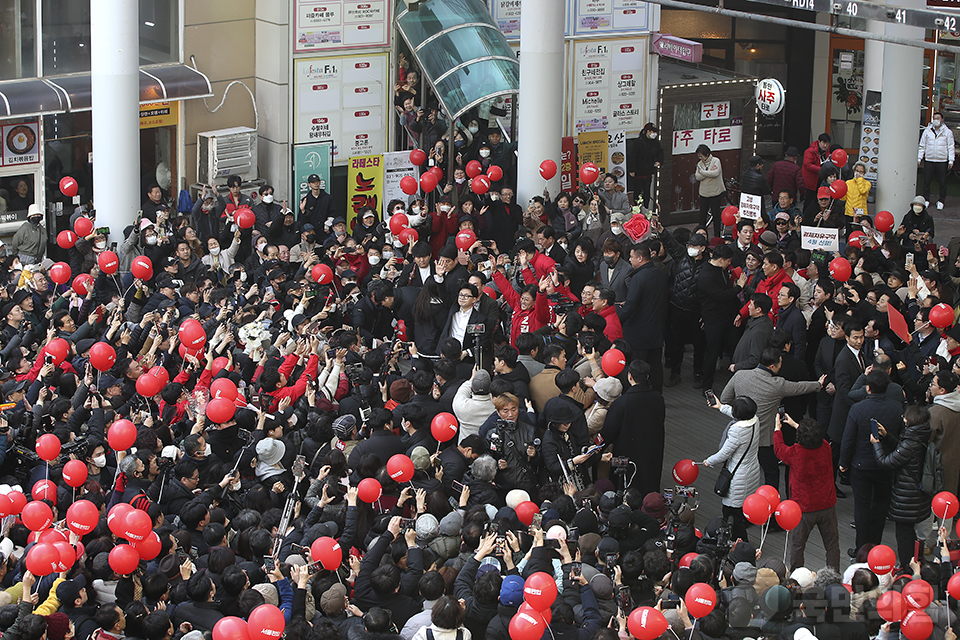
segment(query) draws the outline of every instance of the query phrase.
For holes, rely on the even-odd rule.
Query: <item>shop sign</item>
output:
[[[389,6],[386,0],[353,1],[333,0],[319,2],[312,0],[297,0],[296,7],[294,52],[299,53],[348,48],[385,46],[389,45]]]
[[[320,142],[294,146],[294,183],[297,187],[298,196],[297,202],[304,198],[309,190],[307,180],[310,175],[315,174],[319,176],[321,188],[329,192],[330,186],[330,169],[333,146],[331,142]]]
[[[774,115],[780,112],[783,108],[785,100],[785,91],[781,83],[776,78],[767,78],[759,81],[756,86],[755,91],[756,104],[761,112],[766,115]]]
[[[626,191],[626,173],[627,169],[626,164],[626,131],[622,130],[608,132],[608,142],[609,164],[607,172],[616,175],[618,182],[618,190]]]
[[[666,34],[653,33],[651,36],[651,52],[661,56],[693,63],[698,63],[702,61],[702,44],[698,42],[677,37]]]
[[[641,0],[573,0],[567,3],[564,28],[565,36],[606,34],[615,35],[619,32],[648,32],[650,20],[650,4]],[[491,14],[499,30],[511,41],[520,39],[521,0],[491,0],[489,4]]]
[[[347,224],[348,230],[352,233],[359,211],[368,207],[380,212],[383,199],[384,173],[383,168],[383,154],[350,157],[348,167],[348,207]]]
[[[719,102],[707,102],[701,103],[701,121],[718,120],[730,118],[730,101],[721,101]]]
[[[813,250],[819,249],[828,252],[839,252],[839,229],[836,229],[806,226],[801,226],[801,248]]]
[[[577,43],[575,51],[575,76],[573,117],[576,133],[611,129],[640,130],[644,123],[644,86],[646,55],[646,43],[643,38],[616,40],[592,40]]]
[[[0,166],[18,166],[36,163],[40,162],[39,145],[39,129],[37,121],[1,126],[0,135],[3,141],[3,152],[0,158]]]
[[[561,142],[561,161],[559,169],[560,179],[560,187],[562,191],[571,192],[576,184],[576,150],[573,136],[564,136]]]
[[[678,130],[673,133],[672,155],[694,154],[699,144],[705,144],[710,147],[712,151],[737,150],[741,148],[743,126],[727,126],[710,128]]]
[[[579,165],[582,166],[588,162],[594,163],[599,169],[601,176],[607,172],[609,153],[609,148],[608,135],[606,131],[598,131],[596,132],[585,132],[578,135],[578,157]]]
[[[178,123],[178,104],[175,100],[171,102],[164,102],[144,103],[139,105],[139,126],[140,130],[170,126],[176,126]]]

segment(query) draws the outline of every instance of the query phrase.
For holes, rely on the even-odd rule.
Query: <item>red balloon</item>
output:
[[[112,251],[104,251],[98,255],[98,265],[101,271],[106,274],[109,275],[115,274],[119,267],[119,260],[116,254]]]
[[[588,185],[593,184],[598,178],[600,173],[598,168],[593,162],[588,162],[581,166],[580,169],[579,174],[581,182]]]
[[[934,515],[941,519],[947,519],[955,517],[960,509],[960,505],[956,495],[948,491],[942,491],[934,496],[932,502],[932,507]]]
[[[85,535],[91,531],[97,526],[100,516],[98,508],[91,502],[87,500],[78,500],[67,509],[66,518],[66,524],[69,530],[80,536]]]
[[[418,186],[417,182],[414,177],[410,176],[405,176],[401,179],[400,184],[401,190],[408,195],[412,195],[417,192]]]
[[[547,624],[541,615],[534,613],[518,611],[511,619],[508,629],[511,640],[540,640],[543,635],[546,628]]]
[[[60,556],[59,552],[53,544],[46,543],[34,545],[27,554],[26,559],[26,564],[27,568],[32,574],[40,576],[45,576],[58,571]]]
[[[388,461],[386,467],[389,477],[397,482],[407,482],[411,480],[414,474],[415,469],[412,461],[407,455],[401,454],[394,454]]]
[[[880,544],[872,548],[868,554],[868,566],[877,575],[884,575],[892,571],[896,563],[896,554],[889,546]]]
[[[541,162],[539,170],[540,174],[545,180],[549,180],[555,176],[557,172],[557,166],[556,162],[550,159],[548,159]]]
[[[667,630],[669,626],[668,622],[662,613],[653,607],[645,606],[634,608],[628,618],[628,629],[631,635],[640,640],[654,640],[664,634]]]
[[[538,505],[533,502],[528,500],[520,503],[516,506],[515,511],[519,520],[525,525],[530,526],[532,523],[534,515],[540,512]]]
[[[53,521],[53,513],[51,507],[44,502],[36,501],[31,501],[24,506],[21,513],[21,519],[26,527],[33,531],[41,531],[50,527]]]
[[[441,168],[437,166],[432,166],[428,172],[434,175],[438,182],[444,178],[444,173]]]
[[[403,213],[396,213],[389,218],[389,227],[392,234],[397,235],[404,229],[409,227],[409,219],[407,215]]]
[[[848,155],[846,151],[842,149],[838,149],[833,151],[830,156],[832,163],[839,167],[843,167],[847,164],[848,160]]]
[[[84,296],[92,290],[95,282],[93,277],[89,274],[80,274],[73,279],[72,287],[77,294]]]
[[[367,503],[373,503],[377,501],[382,494],[382,485],[374,478],[364,478],[358,485],[358,495],[359,499]]]
[[[78,239],[77,234],[71,230],[67,229],[60,232],[57,236],[57,244],[63,249],[67,250],[74,247]]]
[[[217,424],[221,424],[230,420],[234,417],[236,406],[234,400],[221,397],[215,398],[209,401],[206,408],[206,415],[211,421]]]
[[[314,266],[311,271],[311,275],[315,282],[322,285],[329,284],[333,282],[333,273],[331,267],[322,263]]]
[[[62,363],[69,353],[70,347],[66,340],[62,338],[56,338],[47,343],[43,353],[53,355],[53,364],[58,365]]]
[[[546,624],[550,624],[552,617],[552,612],[549,608],[542,611],[539,611],[527,602],[522,602],[518,610],[520,612],[526,613],[530,615],[542,617]]]
[[[111,345],[105,342],[98,342],[90,347],[89,354],[89,360],[92,366],[99,371],[104,372],[112,368],[116,362],[116,351]]]
[[[107,436],[108,443],[113,450],[118,451],[124,451],[133,446],[137,436],[137,431],[136,427],[130,420],[124,419],[119,419],[109,428]]]
[[[601,366],[603,371],[607,376],[614,377],[620,374],[626,366],[625,356],[619,349],[611,348],[604,353],[601,359]]]
[[[152,529],[152,521],[146,511],[139,509],[135,509],[124,516],[121,526],[121,536],[132,542],[138,542],[145,539]]]
[[[447,412],[441,412],[434,417],[431,423],[431,434],[437,442],[446,442],[456,436],[458,429],[458,422],[454,415]]]
[[[480,162],[476,160],[472,160],[467,163],[465,170],[468,177],[472,179],[480,175],[483,171],[482,166]]]
[[[155,396],[160,393],[164,385],[161,380],[149,373],[145,372],[137,379],[136,388],[138,394],[146,398],[150,398]]]
[[[427,158],[426,154],[423,150],[419,149],[415,149],[411,151],[409,159],[412,164],[416,166],[421,166],[425,162]]]
[[[885,620],[889,622],[899,622],[903,619],[904,609],[903,598],[900,592],[892,590],[888,590],[881,595],[877,601],[876,607],[879,615]]]
[[[77,557],[77,550],[65,540],[61,540],[51,543],[58,553],[58,563],[57,572],[68,571],[76,561]]]
[[[181,324],[178,331],[178,336],[181,344],[188,350],[198,350],[203,348],[206,342],[206,334],[202,325],[197,320],[188,319]]]
[[[945,303],[941,302],[930,309],[929,316],[929,321],[934,327],[941,328],[946,328],[953,324],[955,316],[954,309]]]
[[[761,485],[755,493],[759,494],[766,498],[771,507],[771,512],[777,508],[781,501],[778,490],[770,485]]]
[[[802,513],[800,507],[795,501],[789,500],[784,500],[779,504],[775,510],[775,515],[777,523],[784,529],[789,531],[798,526],[802,518]]]
[[[238,208],[234,215],[234,219],[238,227],[242,229],[248,229],[253,227],[256,221],[256,216],[252,209],[243,207],[244,208]]]
[[[143,280],[150,280],[153,276],[153,270],[152,261],[146,256],[141,255],[135,258],[131,264],[131,272],[134,277]]]
[[[12,491],[6,495],[10,498],[12,505],[10,512],[10,515],[19,515],[28,503],[26,496],[20,491]]]
[[[50,480],[41,480],[34,484],[31,493],[33,500],[47,500],[56,503],[57,501],[57,485]]]
[[[225,398],[232,402],[236,400],[238,394],[238,390],[236,384],[228,378],[217,378],[210,386],[210,398]]]
[[[487,296],[494,300],[498,298],[497,291],[493,288],[489,286],[485,286],[483,291]]]
[[[313,542],[310,548],[311,558],[316,562],[320,562],[324,569],[331,571],[336,570],[342,563],[343,552],[338,542],[334,539],[330,537],[320,537]]]
[[[185,360],[189,358],[195,359],[199,359],[203,352],[203,348],[201,348],[194,350],[187,349],[182,343],[178,347],[178,352],[181,358]]]
[[[749,496],[745,499],[742,507],[744,515],[751,523],[759,525],[765,523],[769,517],[772,511],[769,501],[762,495],[756,493]]]
[[[227,357],[221,356],[214,359],[212,365],[211,370],[213,375],[215,376],[219,374],[219,372],[228,367],[229,361]],[[228,371],[232,371],[232,369],[228,369]]]
[[[13,507],[13,502],[9,495],[4,494],[0,494],[0,517],[10,515]]]
[[[455,240],[457,248],[463,251],[469,251],[470,249],[477,240],[476,234],[472,231],[468,229],[464,229],[457,234]]]
[[[122,544],[117,546],[109,552],[108,561],[110,566],[116,574],[123,576],[128,575],[136,571],[140,561],[140,557],[136,550],[131,546],[126,544]]]
[[[422,190],[426,193],[432,192],[437,186],[438,180],[436,176],[432,172],[427,172],[422,175],[420,179],[420,185]]]
[[[71,277],[71,269],[69,265],[63,262],[57,262],[50,267],[49,272],[50,279],[55,283],[62,285],[69,281]]]
[[[419,240],[419,234],[416,229],[410,228],[406,228],[401,230],[397,237],[400,242],[404,244],[415,243]]]
[[[960,573],[954,573],[948,581],[947,590],[951,597],[955,599],[960,599]]]
[[[850,278],[852,271],[849,261],[845,258],[841,257],[836,257],[829,264],[829,272],[831,277],[840,282],[845,282]]]
[[[901,634],[909,640],[927,640],[931,635],[933,631],[933,623],[928,614],[920,610],[911,610],[903,618],[900,626]]]
[[[69,176],[64,176],[59,183],[59,187],[62,194],[70,198],[75,197],[78,193],[79,186],[76,180]]]
[[[57,542],[67,542],[67,537],[59,530],[50,528],[52,529],[46,529],[38,533],[34,532],[36,536],[36,542],[41,543],[47,543],[51,544]]]
[[[158,535],[155,531],[151,531],[142,541],[133,542],[131,546],[136,550],[141,560],[148,561],[152,560],[158,556],[162,548],[162,544]]]
[[[844,198],[847,192],[847,186],[846,182],[840,179],[836,179],[831,184],[829,188],[831,194],[834,199],[840,199]]]
[[[44,434],[39,437],[36,442],[36,451],[38,455],[42,460],[49,461],[53,460],[59,455],[61,448],[61,444],[57,436],[50,434]]]
[[[148,372],[150,375],[155,377],[161,380],[163,385],[166,385],[169,381],[169,374],[163,366],[158,365],[151,368]]]
[[[134,510],[133,506],[127,503],[118,503],[108,512],[107,517],[108,528],[117,536],[121,536],[123,524],[126,516]]]
[[[854,246],[862,247],[862,243],[865,236],[864,232],[860,230],[855,230],[848,236],[847,243]]]
[[[739,212],[737,206],[729,205],[723,209],[721,213],[721,221],[724,226],[732,226],[736,224],[736,217]]]
[[[679,485],[686,486],[693,484],[697,479],[699,472],[697,465],[691,459],[684,459],[679,461],[674,465],[672,473],[674,481]]]
[[[555,579],[552,575],[545,572],[536,572],[526,578],[524,585],[524,600],[538,611],[542,611],[550,608],[555,601],[558,594],[558,590]]]
[[[77,218],[74,224],[74,232],[80,237],[86,237],[94,230],[93,222],[85,216],[82,216]]]
[[[213,640],[250,640],[247,622],[239,617],[231,616],[226,616],[217,621],[213,629]]]
[[[932,587],[927,581],[920,579],[914,579],[905,585],[902,590],[903,602],[908,608],[923,610],[933,601],[934,593]]]
[[[487,169],[486,174],[489,179],[494,182],[501,180],[503,176],[503,172],[501,168],[496,165],[490,165]]]
[[[876,214],[874,221],[874,227],[879,231],[885,233],[893,229],[895,222],[893,215],[888,211],[881,211]]]
[[[479,195],[483,195],[490,189],[491,183],[489,178],[485,175],[478,175],[471,181],[471,188],[473,192]]]
[[[679,568],[683,568],[688,567],[692,564],[692,561],[699,555],[695,552],[689,552],[682,557],[679,563]]]
[[[716,607],[716,593],[710,585],[702,582],[693,585],[687,590],[684,600],[688,611],[690,615],[696,618],[701,618],[709,614]]]

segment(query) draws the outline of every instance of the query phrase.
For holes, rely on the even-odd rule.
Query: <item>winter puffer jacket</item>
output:
[[[888,517],[895,522],[912,523],[920,522],[930,514],[931,497],[920,490],[926,447],[930,439],[931,431],[929,422],[906,427],[901,433],[896,449],[889,454],[885,453],[882,443],[874,443],[874,451],[878,463],[882,468],[895,470],[893,485]]]
[[[669,300],[671,305],[683,310],[699,312],[700,304],[697,286],[697,280],[702,266],[706,261],[705,257],[698,260],[690,257],[686,251],[686,247],[681,245],[668,230],[664,229],[661,238],[667,251],[673,258],[671,265],[671,286]],[[706,255],[706,250],[701,255]]]
[[[741,184],[741,192],[749,194],[763,196],[771,193],[771,188],[763,176],[761,172],[753,168],[749,168],[743,174]]]

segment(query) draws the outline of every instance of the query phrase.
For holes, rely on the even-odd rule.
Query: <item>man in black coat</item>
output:
[[[312,224],[321,242],[325,240],[331,229],[333,220],[337,215],[333,197],[322,188],[320,177],[316,174],[311,174],[308,178],[309,191],[300,202],[300,211],[299,222],[301,227],[306,223]]]
[[[829,438],[835,448],[834,459],[839,461],[839,443],[843,437],[848,414],[852,405],[848,395],[857,379],[863,374],[869,361],[863,351],[864,334],[863,325],[858,321],[846,318],[843,322],[843,327],[846,338],[846,347],[840,350],[835,359],[833,380],[836,389],[828,432]]]
[[[394,316],[392,308],[395,300],[393,286],[389,281],[378,281],[371,284],[369,295],[361,299],[353,308],[351,312],[352,325],[358,332],[364,341],[369,344],[374,337],[383,340],[392,337]]]
[[[695,388],[699,388],[699,383],[702,377],[702,364],[704,353],[704,342],[696,283],[699,273],[709,254],[705,235],[699,234],[690,235],[686,240],[686,246],[682,245],[683,238],[677,239],[657,221],[657,227],[667,251],[673,259],[670,263],[671,283],[669,302],[669,328],[666,338],[666,364],[671,370],[671,374],[665,386],[673,386],[680,382],[680,371],[686,343],[693,343],[694,355],[693,363]]]
[[[416,545],[416,530],[409,530],[404,534],[407,550],[407,570],[401,573],[399,568],[392,564],[381,566],[381,559],[396,539],[400,538],[401,517],[397,516],[391,519],[386,531],[376,541],[361,561],[360,569],[355,583],[354,596],[355,603],[365,611],[376,605],[389,610],[394,624],[401,629],[409,618],[422,610],[417,587],[423,568],[422,550]]]
[[[652,244],[650,240],[646,240],[630,249],[630,262],[633,268],[628,288],[626,301],[620,311],[620,316],[624,337],[633,349],[633,356],[649,364],[650,368],[650,387],[658,392],[662,391],[663,381],[662,355],[668,302],[668,278],[666,270],[658,268],[652,260]]]
[[[630,485],[639,490],[640,495],[660,491],[665,439],[665,404],[662,394],[649,386],[650,366],[643,361],[635,360],[629,366],[628,381],[632,386],[610,405],[601,432],[604,441],[613,444],[613,452],[616,457],[626,456],[635,464],[637,471]]]
[[[701,383],[704,389],[712,389],[718,358],[726,351],[732,354],[737,342],[736,328],[733,323],[742,303],[740,297],[746,278],[743,274],[735,284],[731,284],[728,269],[733,261],[734,251],[730,245],[721,244],[714,249],[712,257],[701,269],[697,278],[697,288],[704,331],[705,351]]]
[[[214,583],[206,572],[200,572],[193,575],[187,584],[187,592],[192,601],[178,605],[173,617],[174,625],[178,627],[184,622],[189,622],[195,630],[204,631],[212,631],[217,622],[223,617],[218,608],[219,603],[213,600],[215,593]]]
[[[474,434],[466,437],[458,445],[449,447],[441,453],[440,460],[443,473],[442,481],[445,492],[451,496],[459,495],[459,490],[453,490],[453,481],[461,482],[471,463],[481,455],[487,451],[483,441],[479,435]]]
[[[370,417],[367,423],[370,429],[370,437],[355,446],[348,459],[350,468],[356,469],[364,456],[368,454],[375,454],[380,460],[380,464],[385,465],[394,454],[404,454],[405,447],[401,437],[393,433],[393,416],[389,410],[380,408],[371,409]]]
[[[806,355],[806,338],[807,332],[806,321],[796,303],[800,296],[800,289],[793,281],[784,281],[778,293],[778,305],[777,330],[787,330],[791,335],[793,347],[793,356],[802,361]]]

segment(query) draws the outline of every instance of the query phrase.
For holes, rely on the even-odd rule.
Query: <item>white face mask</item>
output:
[[[220,247],[210,248],[210,254],[214,256],[218,256],[220,253]]]
[[[567,250],[568,246],[569,245],[565,242],[558,242],[559,246],[565,251]]]
[[[468,131],[473,135],[477,134],[479,130],[478,127],[472,126],[468,128]]]
[[[368,261],[371,266],[375,266],[378,265],[381,259],[380,256],[376,255],[368,255]]]
[[[882,255],[886,258],[888,258],[890,257],[890,253],[889,251],[885,249],[881,249],[881,251]]]
[[[403,247],[405,245],[398,239],[394,239],[392,243],[394,247],[399,248]]]
[[[611,226],[611,232],[615,234],[615,235],[619,235],[623,233],[622,227],[618,226]]]
[[[922,212],[924,208],[923,205],[917,204],[913,204],[912,207],[913,211],[918,214]]]
[[[688,256],[692,257],[696,257],[698,256],[700,252],[699,248],[695,247],[687,247],[687,250]]]
[[[382,251],[382,260],[387,261],[393,258],[394,256],[393,252],[388,251],[384,251],[383,253]]]
[[[95,247],[100,250],[101,250],[105,249],[106,245],[106,241],[99,241],[95,243]]]
[[[932,122],[935,128],[939,128],[941,126],[942,122],[939,118],[936,118],[932,120]]]
[[[465,179],[463,178],[456,178],[455,181],[457,184],[461,184],[465,182]]]
[[[231,490],[234,491],[239,491],[241,487],[241,483],[240,480],[235,481],[237,482],[231,483]]]
[[[240,273],[240,277],[239,278],[241,282],[246,282],[247,278],[247,275],[245,271],[241,271]]]
[[[659,136],[658,135],[656,132],[652,132],[652,131],[648,133],[648,137],[651,139],[655,139]]]
[[[267,204],[269,204],[273,203],[274,199],[274,195],[272,194],[267,194],[262,196],[262,201]]]
[[[93,458],[92,459],[93,464],[98,468],[104,468],[106,464],[106,455],[101,455]]]
[[[155,245],[158,243],[158,239],[156,235],[153,235],[146,237],[146,243],[149,245]]]
[[[416,215],[418,215],[422,212],[422,208],[418,206],[414,206],[413,208],[412,206],[411,212]]]
[[[210,444],[208,443],[207,443],[204,450],[202,452],[201,457],[205,458],[210,456],[212,452],[212,448]]]
[[[257,242],[256,247],[257,251],[261,252],[262,254],[267,244],[266,240],[262,242]]]
[[[480,157],[487,158],[490,154],[490,150],[488,149],[481,149],[479,152]]]
[[[493,193],[489,195],[491,196],[490,197],[491,201],[498,201],[500,198],[499,194]]]
[[[442,212],[446,213],[450,211],[451,207],[447,205],[440,205],[439,210]]]

